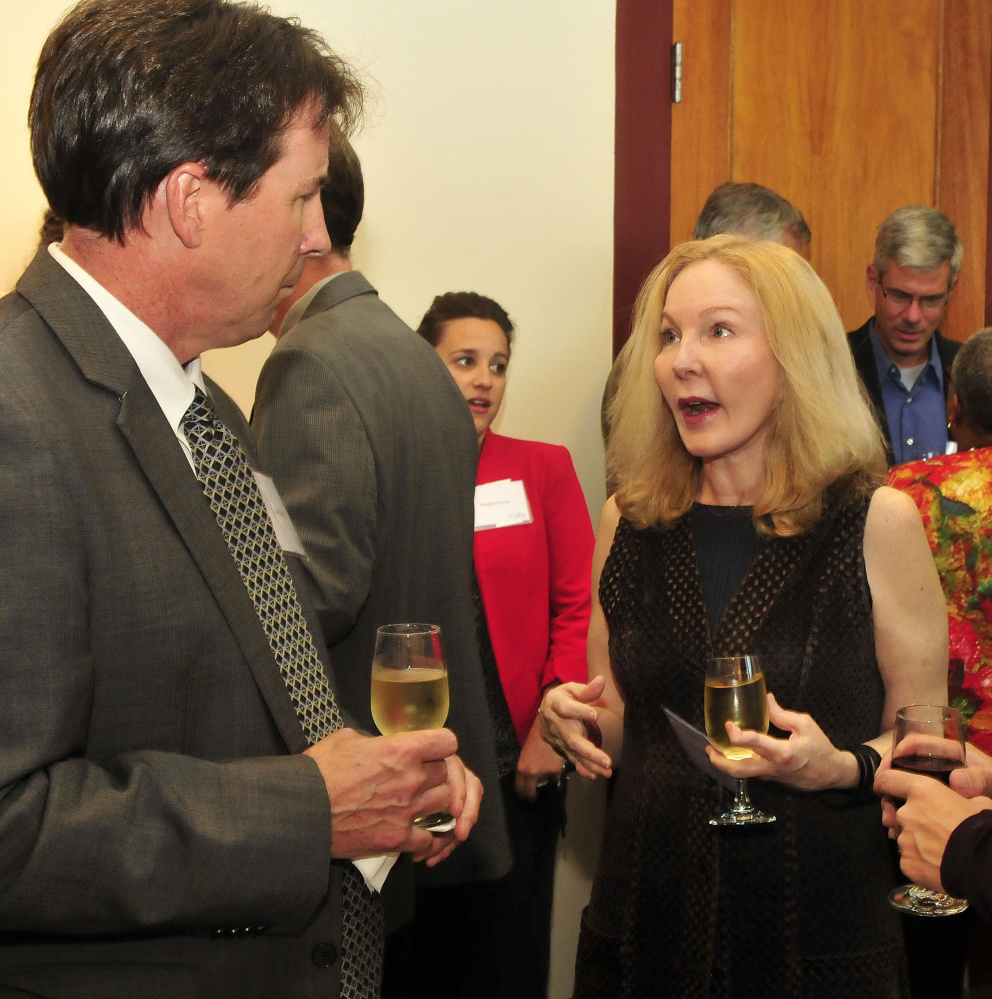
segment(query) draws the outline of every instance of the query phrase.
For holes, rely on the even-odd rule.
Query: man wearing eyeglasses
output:
[[[867,290],[875,305],[874,317],[848,336],[857,370],[875,407],[885,434],[890,465],[945,453],[948,442],[946,408],[949,369],[959,345],[937,333],[963,257],[963,249],[952,222],[938,210],[919,206],[906,206],[895,211],[879,226],[873,262],[867,269]]]

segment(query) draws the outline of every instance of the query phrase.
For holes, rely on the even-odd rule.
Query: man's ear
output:
[[[873,264],[869,264],[866,270],[866,287],[869,298],[874,302],[877,286],[879,282],[878,276]]]
[[[194,249],[200,245],[204,222],[207,180],[205,166],[196,162],[186,162],[173,169],[164,179],[162,187],[169,221],[176,236],[187,248]]]

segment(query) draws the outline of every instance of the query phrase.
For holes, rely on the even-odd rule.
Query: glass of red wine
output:
[[[965,732],[960,713],[957,709],[940,705],[912,705],[898,710],[894,729],[891,765],[895,769],[921,774],[938,779],[945,784],[949,784],[951,770],[965,766]],[[889,901],[897,910],[930,917],[952,915],[962,912],[968,907],[967,901],[911,884],[894,889],[889,895]]]

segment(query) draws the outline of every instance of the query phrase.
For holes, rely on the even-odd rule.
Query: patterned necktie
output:
[[[214,415],[206,396],[198,389],[183,421],[183,430],[192,452],[196,473],[258,615],[308,742],[312,744],[344,724],[295,592],[294,584],[256,481],[238,441]],[[355,865],[348,863],[343,867],[343,915],[341,999],[379,999],[384,929],[380,896],[369,890]]]

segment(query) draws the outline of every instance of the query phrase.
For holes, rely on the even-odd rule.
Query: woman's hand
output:
[[[539,711],[542,738],[560,755],[571,760],[581,776],[592,779],[598,776],[612,777],[612,759],[589,739],[590,732],[598,732],[598,710],[591,705],[602,696],[606,687],[606,679],[598,675],[589,684],[568,683],[553,687],[545,694]]]
[[[522,746],[515,776],[515,791],[518,797],[531,802],[536,801],[538,788],[550,780],[559,781],[563,770],[563,761],[560,755],[547,743],[543,741],[541,734],[541,721],[539,715],[534,721]]]
[[[837,749],[810,715],[786,710],[779,706],[771,693],[767,694],[770,723],[791,734],[787,739],[776,738],[750,730],[743,730],[731,721],[726,724],[731,744],[752,749],[757,755],[746,760],[731,761],[711,745],[706,750],[711,763],[718,769],[735,778],[757,777],[776,781],[797,789],[811,791],[832,788],[848,788],[856,786],[858,781],[858,765],[854,755]]]

